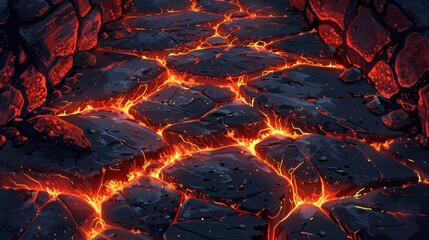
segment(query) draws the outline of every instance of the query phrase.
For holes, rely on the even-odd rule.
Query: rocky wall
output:
[[[59,87],[68,73],[84,51],[92,49],[98,44],[98,32],[102,24],[118,19],[122,14],[123,0],[111,0],[107,1],[97,0],[0,0],[0,7],[0,147],[5,137],[16,138],[17,132],[15,126],[26,120],[38,115],[50,112],[46,107],[51,98],[60,96],[70,90]],[[21,139],[17,142],[26,141]],[[10,131],[16,133],[11,135]]]
[[[379,101],[383,106],[383,123],[394,129],[406,128],[413,134],[421,133],[420,138],[423,145],[429,148],[429,87],[428,83],[429,57],[429,1],[423,0],[410,1],[406,0],[368,0],[364,1],[352,0],[292,0],[291,4],[297,9],[305,12],[308,20],[318,31],[325,43],[333,47],[344,64],[349,67],[342,75],[344,81],[354,81],[359,79],[362,75],[370,81],[380,93]],[[393,106],[391,113],[386,111],[386,105]]]

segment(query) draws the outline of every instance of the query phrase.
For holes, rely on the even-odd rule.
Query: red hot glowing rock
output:
[[[368,62],[372,61],[376,54],[387,44],[391,41],[389,32],[380,25],[373,17],[370,8],[360,7],[358,16],[352,21],[347,32],[347,45],[354,50]]]
[[[395,79],[395,77],[389,65],[383,60],[382,60],[378,62],[377,62],[368,75],[372,80],[376,89],[386,98],[390,98],[399,91],[399,87]]]
[[[403,87],[407,88],[412,86],[425,74],[429,71],[429,37],[420,33],[411,33],[407,38],[405,43],[405,47],[398,53],[397,58],[395,64],[395,68],[398,78],[399,84]]]
[[[69,59],[67,57],[73,55],[76,49],[76,45],[78,26],[78,22],[75,11],[70,3],[66,3],[59,7],[42,21],[40,21],[32,25],[28,25],[20,27],[20,33],[25,42],[30,46],[33,54],[43,69],[48,75],[53,85],[58,84],[71,67]]]
[[[429,85],[426,85],[426,86],[419,90],[418,112],[421,124],[422,134],[421,140],[422,144],[426,147],[429,147]]]
[[[20,79],[20,85],[22,86],[24,94],[24,98],[26,98],[26,105],[27,103],[26,110],[29,112],[42,105],[46,100],[48,92],[46,84],[46,79],[44,75],[37,70],[34,66],[31,66],[21,74]]]
[[[43,140],[54,143],[59,145],[73,150],[80,151],[84,150],[90,147],[92,145],[89,141],[84,135],[83,130],[76,126],[66,121],[51,115],[40,115],[28,120],[29,125],[27,130],[30,134],[43,139]]]
[[[343,43],[343,41],[340,35],[336,32],[334,28],[327,24],[320,24],[318,28],[319,34],[323,41],[328,45],[332,46],[337,47]]]
[[[21,110],[24,104],[24,100],[20,91],[9,85],[0,90],[0,126],[6,124],[21,113]]]
[[[329,20],[334,22],[338,24],[342,29],[345,27],[345,23],[348,17],[349,9],[354,9],[357,3],[357,0],[327,0],[323,1],[319,0],[310,0],[309,3],[315,13],[319,19],[324,21]]]

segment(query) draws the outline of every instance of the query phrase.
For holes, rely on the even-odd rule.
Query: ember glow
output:
[[[87,137],[102,129],[101,135],[114,139],[113,148],[132,148],[119,156],[111,156],[112,164],[104,164],[104,159],[97,154],[85,160],[98,162],[94,170],[91,165],[82,171],[71,166],[66,172],[56,171],[41,173],[30,166],[21,166],[20,172],[1,174],[2,188],[34,191],[34,195],[45,192],[50,195],[37,211],[38,215],[46,205],[57,201],[67,205],[66,197],[76,199],[76,209],[83,204],[90,206],[90,217],[83,223],[77,223],[84,239],[111,239],[106,230],[123,228],[134,234],[167,239],[173,231],[172,227],[186,222],[180,211],[193,208],[185,206],[197,198],[201,200],[200,205],[216,204],[220,211],[233,211],[232,215],[263,222],[260,226],[254,225],[252,239],[283,239],[289,235],[288,228],[297,217],[305,224],[315,219],[327,224],[329,232],[340,239],[361,239],[339,219],[336,209],[378,191],[391,187],[406,188],[415,184],[428,185],[427,175],[414,167],[415,161],[395,154],[389,147],[402,140],[401,135],[383,126],[379,116],[369,114],[367,107],[377,95],[375,89],[367,83],[341,83],[338,75],[346,68],[325,52],[326,47],[318,36],[318,30],[309,27],[303,15],[285,14],[271,6],[264,11],[257,11],[244,0],[219,1],[233,9],[222,14],[209,12],[196,0],[186,9],[166,9],[157,13],[128,12],[121,19],[108,24],[103,28],[107,37],[101,39],[95,51],[107,62],[99,66],[93,78],[102,79],[123,78],[123,87],[120,82],[105,87],[101,81],[90,86],[94,89],[100,87],[103,96],[99,97],[76,87],[71,94],[52,104],[51,108],[55,116],[75,124],[89,124],[82,132]],[[144,49],[130,49],[127,44],[134,41],[133,34],[144,34],[150,31],[171,36],[180,36],[176,47],[162,47],[155,40]],[[152,212],[156,229],[139,227],[137,223],[115,218],[114,213],[123,214],[118,206],[129,209],[141,223],[148,221],[145,205],[134,208],[133,204],[154,204],[150,201],[160,201],[162,209]],[[331,45],[339,46],[343,43],[340,36],[327,24],[319,27]],[[321,48],[317,57],[301,48],[294,52],[290,45],[303,37],[302,44],[312,44],[309,48]],[[167,199],[171,206],[156,199],[136,203],[140,194],[135,189]],[[83,82],[92,73],[90,68],[82,67],[71,77]],[[271,33],[260,33],[256,28],[270,28],[271,24],[280,26]],[[355,205],[356,211],[373,211],[373,207],[361,205]],[[80,152],[83,156],[99,151],[91,148]],[[117,54],[119,61],[110,64],[110,54]],[[101,144],[104,138],[90,139],[93,145]],[[399,219],[408,213],[392,212]],[[334,104],[341,104],[342,110],[335,112]],[[388,172],[385,163],[398,171]],[[93,121],[109,119],[98,126]],[[117,130],[116,125],[123,124],[125,131]],[[137,145],[146,141],[152,141],[143,147]],[[128,43],[121,43],[124,33]],[[346,111],[354,112],[352,117],[347,116]],[[219,222],[219,216],[208,221]],[[192,31],[181,36],[179,31]],[[351,103],[339,103],[344,98]],[[171,41],[159,38],[168,45]],[[164,23],[167,18],[172,27]],[[386,191],[393,196],[398,193]]]

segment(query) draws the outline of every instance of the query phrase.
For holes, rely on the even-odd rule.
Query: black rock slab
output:
[[[275,171],[264,164],[258,159],[250,154],[247,149],[240,147],[226,147],[218,150],[199,152],[178,161],[166,167],[162,171],[162,178],[166,181],[171,182],[184,190],[189,189],[193,194],[206,196],[216,201],[220,201],[226,203],[239,203],[245,199],[250,198],[274,188],[287,187],[288,183],[286,179],[278,175]]]
[[[292,187],[280,187],[282,188],[272,189],[267,191],[259,194],[256,196],[248,198],[242,201],[238,206],[238,208],[244,211],[259,214],[258,216],[265,217],[274,217],[278,216],[282,213],[288,213],[292,208],[292,204],[290,200],[293,199]]]
[[[2,204],[0,206],[0,214],[1,218],[0,225],[0,233],[3,238],[8,239],[12,239],[18,235],[21,229],[25,227],[34,217],[36,214],[37,209],[36,204],[37,193],[32,191],[23,190],[1,189],[0,192],[0,196],[2,200]]]
[[[310,32],[303,34],[277,41],[267,45],[267,49],[271,50],[284,52],[290,54],[303,62],[327,64],[335,64],[336,61],[334,57],[335,52],[335,48],[331,46],[327,46],[319,37],[317,32]]]
[[[268,138],[256,145],[255,149],[259,156],[275,167],[279,168],[284,175],[289,177],[297,188],[296,192],[301,199],[311,199],[315,200],[323,195],[322,186],[327,191],[323,194],[337,197],[353,195],[358,192],[362,193],[367,192],[380,187],[397,186],[410,183],[414,183],[418,181],[418,177],[412,169],[405,166],[386,155],[376,151],[374,148],[365,143],[354,140],[345,141],[338,138],[313,135],[311,136],[305,136],[295,139],[279,136],[273,136]]]
[[[164,236],[165,239],[211,239],[215,238],[230,239],[262,239],[267,233],[267,225],[263,219],[252,214],[240,213],[234,209],[192,198],[190,198],[183,203],[181,211],[179,215],[178,222],[169,227]]]
[[[254,42],[263,41],[267,42],[273,40],[298,34],[307,30],[308,26],[303,15],[292,15],[287,17],[261,17],[238,19],[222,23],[218,28],[220,35],[228,38],[235,43],[246,44]]]
[[[196,6],[197,8],[201,8],[203,11],[208,12],[220,14],[227,14],[227,13],[239,11],[241,9],[236,4],[229,1],[208,0],[207,0],[198,0],[198,2]]]
[[[149,101],[145,100],[133,106],[130,110],[131,114],[138,119],[154,128],[159,128],[167,125],[199,118],[217,106],[216,102],[211,99],[207,96],[196,90],[185,88],[175,84],[171,85],[168,85],[163,88],[152,95]]]
[[[214,34],[214,30],[208,27],[196,26],[187,26],[175,28],[165,29],[163,31],[153,30],[127,30],[122,28],[111,32],[109,38],[99,40],[99,46],[115,50],[144,52],[157,51],[167,51],[171,52],[180,50],[182,51],[194,48],[203,40],[209,36]],[[120,34],[122,37],[116,37],[116,34]]]
[[[181,196],[176,192],[170,189],[163,183],[155,179],[144,176],[136,180],[120,192],[115,193],[114,195],[103,203],[102,212],[105,219],[111,224],[132,230],[137,229],[145,231],[154,236],[160,237],[172,222],[178,210],[181,200]]]
[[[69,93],[65,95],[58,101],[50,104],[53,108],[63,109],[81,103],[89,104],[90,105],[96,101],[103,101],[105,105],[119,99],[125,102],[144,93],[148,94],[156,89],[162,82],[165,78],[165,68],[155,60],[145,60],[135,56],[116,53],[111,53],[103,51],[94,51],[93,53],[96,57],[97,61],[95,66],[87,68],[79,68],[75,69],[75,76],[78,80]]]
[[[218,103],[224,103],[233,101],[236,95],[230,88],[224,87],[220,87],[213,85],[207,84],[203,84],[205,85],[197,85],[189,87],[200,92],[214,101]]]
[[[226,216],[238,214],[239,212],[235,209],[205,201],[195,198],[189,198],[182,203],[182,207],[180,210],[178,217],[178,221],[182,222],[192,220],[200,220],[201,218],[214,219],[219,219]]]
[[[0,225],[0,232],[3,239],[37,239],[41,238],[46,239],[83,239],[85,234],[81,227],[88,227],[88,224],[95,220],[95,212],[93,208],[75,196],[60,194],[56,199],[45,192],[40,191],[5,189],[0,189],[0,196],[3,200],[0,209],[1,218]]]
[[[76,152],[58,145],[31,138],[25,145],[19,148],[13,148],[12,142],[7,142],[5,146],[0,150],[0,159],[1,165],[15,172],[23,171],[29,173],[35,174],[39,173],[48,174],[60,174],[71,177],[77,181],[89,181],[90,178],[102,176],[103,169],[106,169],[105,178],[114,177],[118,179],[125,177],[116,171],[109,171],[114,168],[123,168],[125,174],[131,163],[132,164],[142,165],[146,159],[156,159],[163,150],[165,146],[163,141],[160,136],[150,130],[143,127],[133,121],[127,119],[127,116],[115,111],[100,110],[79,114],[62,117],[62,119],[74,124],[83,130],[85,136],[91,144],[90,148],[82,152]]]
[[[115,50],[136,51],[140,52],[153,51],[179,51],[187,49],[191,49],[197,46],[206,38],[214,34],[214,30],[211,26],[222,19],[221,15],[186,10],[177,12],[168,12],[152,16],[130,17],[113,22],[106,25],[106,29],[109,37],[105,39],[99,39],[100,46],[109,48]]]
[[[231,47],[227,48],[223,47],[219,47],[215,48],[210,48],[193,51],[187,54],[175,55],[169,56],[167,59],[167,67],[168,67],[175,71],[188,73],[194,75],[220,79],[225,79],[228,77],[237,77],[242,75],[256,73],[268,68],[285,64],[285,59],[279,56],[264,50],[260,50],[248,47]]]
[[[304,99],[317,99],[327,97],[337,97],[360,96],[373,95],[377,93],[376,89],[371,86],[365,81],[361,81],[353,83],[344,83],[339,80],[340,69],[313,66],[301,65],[269,74],[248,82],[247,85],[255,89],[261,93],[272,93],[279,94],[285,97]]]
[[[184,11],[170,12],[166,12],[161,14],[137,17],[131,17],[123,19],[110,23],[106,25],[106,29],[110,31],[119,29],[125,26],[132,29],[148,29],[152,30],[179,27],[202,25],[211,23],[213,24],[221,20],[222,16],[218,14],[200,12],[189,10]]]
[[[395,158],[418,170],[422,173],[423,177],[429,176],[429,150],[423,147],[417,140],[413,139],[400,139],[402,140],[395,141],[389,145],[387,152],[392,153]]]
[[[258,95],[257,91],[252,91],[247,88],[242,86],[241,91],[247,95],[248,101],[253,101],[256,107],[273,119],[277,120],[281,126],[292,132],[300,134],[304,132],[309,133],[315,133],[325,135],[345,136],[365,138],[372,140],[384,140],[396,137],[407,136],[407,133],[400,131],[394,131],[384,126],[380,116],[376,115],[369,110],[366,105],[371,99],[359,97],[347,97],[341,98],[329,97],[320,99],[315,101],[307,101],[289,97],[285,97],[280,94],[264,93]]]
[[[126,11],[126,15],[144,15],[163,12],[167,10],[174,11],[184,10],[192,6],[192,0],[155,0],[157,1],[149,0],[134,0],[130,2]]]
[[[360,239],[424,239],[428,232],[427,227],[429,223],[427,217],[429,213],[428,198],[429,196],[428,185],[424,184],[415,184],[407,186],[395,188],[381,189],[356,198],[348,198],[327,202],[322,206],[353,238]]]
[[[94,240],[125,240],[123,239],[130,240],[153,240],[153,238],[143,233],[134,233],[134,232],[121,229],[113,228],[108,228],[94,238]]]
[[[239,0],[239,1],[244,7],[248,12],[253,13],[264,15],[278,15],[282,16],[291,13],[288,11],[292,10],[292,8],[289,0]]]
[[[239,138],[252,139],[258,137],[266,128],[266,119],[262,112],[243,103],[237,101],[216,109],[208,113],[200,120],[174,124],[164,129],[163,134],[164,138],[171,144],[178,143],[185,143],[200,147],[223,147],[236,141],[227,138],[229,133],[234,137]]]
[[[266,138],[255,146],[255,150],[258,156],[291,180],[295,187],[295,197],[305,201],[316,201],[323,196],[323,184],[322,179],[317,170],[307,158],[306,154],[297,143],[296,140],[289,137],[279,135],[275,135]]]
[[[314,240],[319,239],[329,239],[344,240],[349,239],[342,229],[319,208],[309,204],[302,204],[295,209],[282,221],[276,226],[275,233],[275,238],[278,239],[290,240],[295,239],[310,239]]]
[[[393,186],[399,186],[405,184],[417,182],[418,178],[414,171],[391,158],[378,152],[372,147],[365,143],[358,141],[348,141],[344,142],[337,138],[320,136],[299,137],[297,143],[314,165],[328,187],[331,194],[336,194],[336,196],[343,196],[347,194],[353,194],[360,189],[363,192],[380,187]]]

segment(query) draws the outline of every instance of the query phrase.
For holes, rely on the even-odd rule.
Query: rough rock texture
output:
[[[156,0],[10,0],[0,2],[0,200],[0,239],[95,239],[99,240],[228,239],[425,239],[427,233],[429,165],[428,138],[428,5],[425,1],[385,0],[364,1],[350,0]]]
[[[31,25],[20,27],[20,33],[24,40],[28,43],[32,50],[32,55],[38,59],[40,65],[48,75],[52,85],[57,85],[71,68],[71,65],[66,63],[68,62],[63,59],[73,54],[76,49],[78,26],[78,21],[73,7],[70,3],[66,3],[48,15],[44,20]],[[51,71],[53,67],[56,71]],[[60,67],[62,70],[58,71]]]
[[[188,54],[167,57],[167,66],[175,71],[188,73],[193,75],[210,77],[211,78],[219,78],[223,79],[229,76],[236,77],[261,71],[267,68],[284,64],[285,60],[279,56],[264,50],[259,50],[254,48],[244,47],[233,47],[231,48],[220,47],[216,48],[211,48],[193,51]]]
[[[251,139],[256,138],[261,135],[266,128],[266,119],[262,112],[247,105],[241,102],[234,102],[214,110],[205,115],[201,120],[197,120],[174,124],[168,127],[163,130],[163,137],[171,144],[180,144],[198,148],[211,147],[220,147],[226,144],[235,142],[234,138],[238,138]]]
[[[246,199],[257,195],[273,188],[288,187],[288,183],[286,179],[277,175],[275,171],[262,163],[243,148],[237,147],[230,147],[211,151],[197,153],[176,163],[171,164],[162,170],[162,178],[177,185],[181,189],[188,189],[196,195],[202,194],[214,200],[229,203],[238,203]]]
[[[5,124],[20,114],[21,111],[24,104],[23,96],[22,96],[21,92],[9,85],[0,89],[1,96],[0,94],[0,126]]]
[[[102,176],[103,169],[111,167],[109,171],[114,171],[115,166],[125,168],[137,160],[141,166],[145,160],[153,159],[160,155],[165,146],[162,139],[152,131],[141,126],[135,122],[127,119],[127,116],[115,111],[97,111],[88,113],[68,116],[59,118],[48,116],[35,118],[29,127],[28,132],[34,134],[40,131],[43,135],[37,135],[40,139],[32,139],[19,149],[14,149],[11,143],[7,142],[2,150],[1,165],[13,171],[45,171],[53,174],[58,173],[73,177],[77,177],[83,180]],[[87,149],[82,152],[76,152],[71,149],[80,150]],[[115,176],[121,178],[120,173]],[[69,135],[68,139],[63,137]]]
[[[164,184],[155,179],[145,177],[141,177],[125,188],[120,192],[115,193],[112,197],[103,203],[102,212],[104,216],[111,224],[132,229],[137,229],[150,232],[152,234],[161,236],[172,222],[181,201],[181,196],[176,192],[170,189]]]

